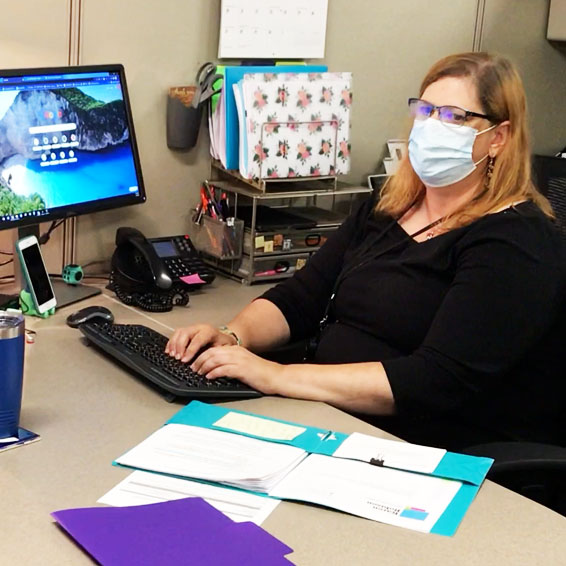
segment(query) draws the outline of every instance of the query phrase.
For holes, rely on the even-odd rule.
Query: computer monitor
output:
[[[104,65],[8,70],[0,71],[0,230],[24,227],[63,218],[145,202],[145,195],[123,65]]]

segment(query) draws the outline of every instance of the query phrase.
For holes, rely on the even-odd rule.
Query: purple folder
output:
[[[291,553],[292,549],[253,523],[236,523],[199,497],[131,507],[103,507],[68,509],[51,513],[57,522],[94,558],[104,566],[122,566],[135,564],[141,566],[174,566],[178,565],[235,566],[288,566],[292,564],[284,555]]]

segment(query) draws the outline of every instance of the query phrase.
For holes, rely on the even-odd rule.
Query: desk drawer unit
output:
[[[255,238],[252,239],[251,230],[245,229],[244,233],[243,252],[248,255],[252,253],[252,245],[254,255],[270,255],[288,253],[308,252],[315,251],[323,245],[331,234],[337,230],[337,226],[327,227],[314,228],[306,230],[302,229],[297,230],[266,232],[256,232]]]
[[[284,254],[280,255],[256,256],[252,262],[251,257],[247,255],[243,255],[237,274],[244,278],[256,281],[283,279],[291,276],[305,265],[310,256],[309,252],[299,254]]]

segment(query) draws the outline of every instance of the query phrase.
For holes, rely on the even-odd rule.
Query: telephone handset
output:
[[[186,305],[188,301],[188,290],[211,282],[215,276],[199,257],[188,236],[182,236],[148,239],[137,229],[123,226],[116,231],[116,249],[113,255],[110,281],[108,288],[114,291],[119,299],[126,304],[137,306],[150,311],[168,311],[175,305]]]

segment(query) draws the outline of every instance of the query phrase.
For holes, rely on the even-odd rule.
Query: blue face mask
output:
[[[473,172],[478,164],[487,159],[487,154],[477,163],[473,163],[472,154],[475,137],[497,127],[494,125],[480,132],[473,128],[466,126],[457,126],[445,123],[433,118],[428,118],[424,120],[415,120],[409,139],[408,150],[410,162],[415,172],[425,185],[433,187],[442,187],[461,181]]]

